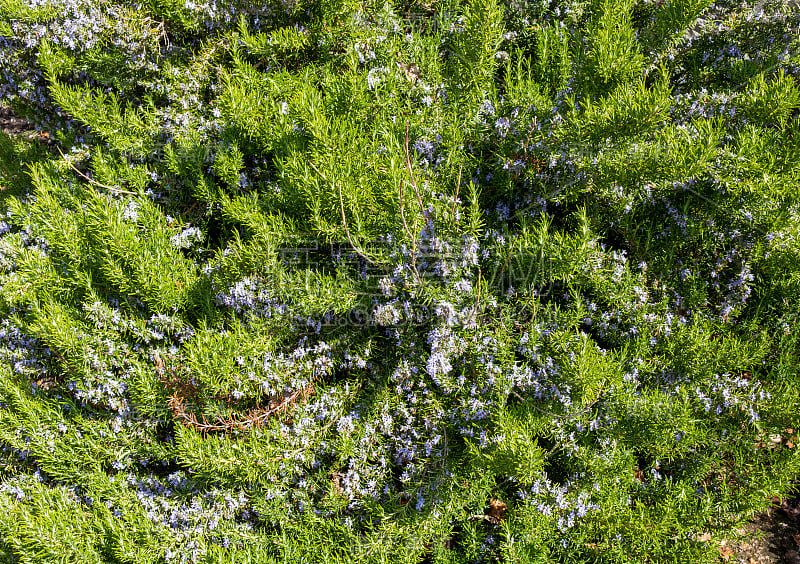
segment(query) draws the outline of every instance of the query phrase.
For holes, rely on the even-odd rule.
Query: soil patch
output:
[[[800,494],[781,500],[777,500],[774,508],[757,516],[738,531],[742,535],[738,541],[729,541],[721,550],[721,561],[751,564],[800,564]]]
[[[9,135],[25,133],[34,129],[28,121],[15,115],[10,108],[0,107],[0,130]]]

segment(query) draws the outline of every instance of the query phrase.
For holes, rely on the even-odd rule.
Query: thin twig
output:
[[[186,410],[183,397],[176,391],[168,398],[168,405],[176,417],[182,421],[185,426],[191,427],[203,433],[237,430],[241,431],[253,428],[259,428],[271,417],[278,414],[284,413],[302,397],[304,399],[314,392],[313,383],[305,388],[297,390],[286,396],[280,396],[271,402],[272,407],[251,410],[240,416],[235,413],[226,418],[217,415],[213,421],[208,421],[204,415],[200,419],[193,413]]]
[[[409,145],[409,125],[407,120],[406,124],[405,141],[404,147],[405,151],[406,163],[407,167],[417,199],[418,204],[424,216],[425,212],[423,203],[420,195],[415,177],[413,173],[410,157],[408,145]]]
[[[479,266],[478,273],[478,279],[476,287],[478,294],[477,299],[470,313],[469,319],[472,320],[474,317],[477,326],[477,311],[480,304],[482,300],[481,289],[481,282],[482,272]]]
[[[370,264],[377,265],[378,263],[373,260],[362,250],[356,245],[351,236],[345,214],[343,202],[343,198],[340,184],[337,184],[338,193],[339,197],[341,214],[343,224],[347,238],[352,248]],[[312,161],[308,160],[308,162],[311,166],[326,182],[330,182],[326,176],[316,167]]]
[[[406,234],[410,241],[412,246],[411,265],[418,283],[421,287],[422,284],[421,277],[416,266],[417,242],[417,235],[412,234],[407,224],[404,212],[404,203],[403,184],[401,181],[399,189],[400,207],[401,217]]]
[[[352,238],[349,229],[345,214],[343,202],[343,198],[340,184],[337,184],[339,198],[340,204],[341,215],[347,238],[354,250],[368,262],[374,265],[378,264],[368,256],[365,251],[362,250],[357,247]]]
[[[117,192],[132,195],[138,195],[137,193],[124,190],[118,187],[114,187],[102,184],[92,179],[75,167],[63,153],[59,147],[56,147],[61,155],[66,161],[69,166],[79,175],[93,185]]]
[[[459,194],[463,167],[463,163],[459,169],[459,173],[456,192],[453,200],[453,204],[451,212],[451,216],[454,217],[455,213],[455,210],[458,199]]]

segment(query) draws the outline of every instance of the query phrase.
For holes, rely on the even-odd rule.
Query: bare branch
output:
[[[137,193],[124,190],[118,187],[105,185],[94,180],[82,172],[71,163],[63,153],[59,147],[57,147],[59,152],[64,159],[71,168],[79,175],[90,183],[97,186],[113,191],[126,194],[133,195],[138,195]]]

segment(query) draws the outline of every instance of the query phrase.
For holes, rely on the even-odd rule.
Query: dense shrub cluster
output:
[[[54,143],[44,145],[0,135],[0,559],[11,562],[689,562],[715,562],[720,538],[793,485],[800,463],[795,446],[800,425],[800,70],[798,9],[785,3],[694,0],[434,0],[430,3],[339,0],[144,0],[0,0],[0,94]]]

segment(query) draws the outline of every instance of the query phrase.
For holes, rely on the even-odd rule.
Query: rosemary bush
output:
[[[371,0],[186,0],[0,0],[0,94],[50,145],[0,135],[0,558],[7,562],[716,562],[721,539],[796,483],[800,418],[800,66],[797,6],[768,0],[755,6],[711,0],[449,0],[380,2]]]

